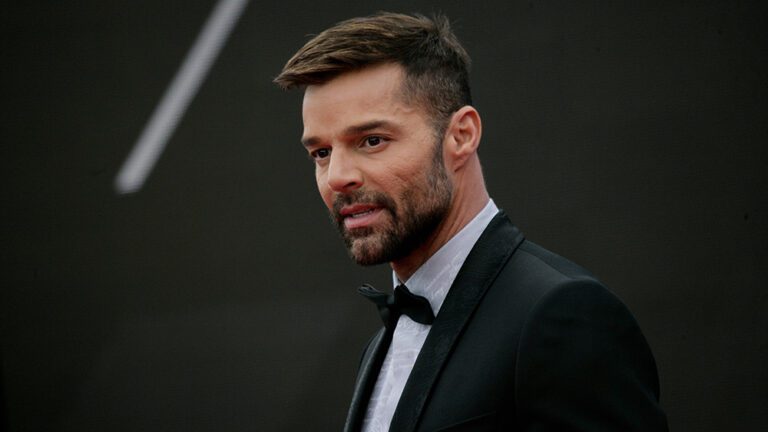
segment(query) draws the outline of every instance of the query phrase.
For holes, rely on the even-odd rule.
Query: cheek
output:
[[[325,205],[330,209],[333,207],[333,195],[324,178],[318,172],[316,175],[316,180],[318,191]]]
[[[406,190],[418,187],[422,177],[422,173],[425,169],[425,166],[418,164],[410,164],[391,167],[388,173],[385,181],[387,185],[388,189],[401,193]]]

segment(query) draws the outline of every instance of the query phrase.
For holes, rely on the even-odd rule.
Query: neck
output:
[[[439,225],[426,241],[407,256],[390,263],[392,268],[398,276],[399,280],[405,282],[435,253],[471,221],[475,218],[488,202],[489,196],[481,179],[479,187],[461,189],[456,191],[448,213]],[[476,191],[473,193],[465,193],[470,189]]]

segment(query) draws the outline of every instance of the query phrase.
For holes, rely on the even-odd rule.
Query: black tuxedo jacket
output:
[[[501,211],[494,218],[476,243],[458,274],[434,322],[406,384],[392,421],[389,431],[667,431],[666,418],[658,403],[659,391],[657,372],[652,354],[634,318],[625,306],[586,270],[526,240]],[[387,350],[383,328],[369,343],[363,354],[351,405],[344,431],[359,431],[382,362]]]

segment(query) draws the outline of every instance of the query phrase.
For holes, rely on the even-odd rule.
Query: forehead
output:
[[[345,73],[323,84],[307,86],[304,96],[302,110],[305,135],[319,133],[333,127],[375,120],[392,120],[397,117],[412,115],[418,111],[416,107],[405,102],[403,95],[404,70],[400,65],[387,63],[368,67]]]

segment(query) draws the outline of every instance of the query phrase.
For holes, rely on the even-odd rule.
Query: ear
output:
[[[471,157],[476,154],[480,141],[482,130],[481,120],[478,112],[474,107],[467,105],[456,111],[452,116],[446,129],[445,142],[445,153],[446,161],[449,165],[452,171],[456,171],[462,168]]]

